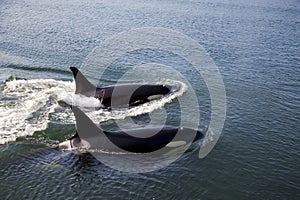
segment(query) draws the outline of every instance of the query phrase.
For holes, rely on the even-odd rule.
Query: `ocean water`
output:
[[[109,0],[93,1],[5,0],[0,2],[0,177],[0,199],[180,199],[300,199],[300,150],[299,146],[300,114],[300,2],[296,0],[257,0],[249,2],[240,0],[208,0],[173,1],[167,0],[155,1]],[[224,82],[227,100],[227,112],[225,124],[220,139],[211,153],[203,159],[199,159],[197,149],[187,153],[167,167],[152,172],[136,174],[117,171],[105,165],[90,155],[56,151],[55,147],[74,133],[75,127],[73,114],[70,109],[60,107],[56,101],[62,99],[67,100],[73,95],[75,86],[69,66],[81,67],[92,50],[114,34],[142,27],[163,27],[183,33],[203,46],[218,67]],[[211,111],[210,95],[203,79],[199,79],[199,74],[189,68],[187,61],[169,52],[142,49],[128,53],[111,64],[99,81],[95,74],[89,73],[89,78],[94,84],[105,85],[115,84],[126,71],[130,71],[123,82],[136,82],[169,83],[178,84],[181,89],[174,97],[139,107],[133,111],[122,110],[115,113],[100,111],[101,125],[107,129],[115,129],[114,122],[120,123],[127,128],[148,126],[148,123],[161,124],[160,115],[167,115],[167,124],[178,125],[180,120],[179,101],[191,101],[191,88],[195,91],[201,112],[199,129],[205,131],[209,123]],[[141,65],[146,63],[157,63],[173,67],[180,72],[185,79],[162,78],[165,71],[154,70],[146,65],[136,75],[131,66]],[[199,122],[192,113],[195,107],[183,107],[191,116],[184,122],[192,127]],[[146,116],[132,117],[144,113],[150,113],[151,120]]]

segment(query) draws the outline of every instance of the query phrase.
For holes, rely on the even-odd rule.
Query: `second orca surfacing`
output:
[[[172,149],[193,143],[201,139],[203,135],[200,131],[183,127],[164,126],[149,128],[142,128],[125,130],[115,131],[104,131],[97,127],[91,119],[76,106],[71,106],[72,110],[75,116],[76,122],[76,134],[68,140],[59,144],[58,149],[63,151],[97,149],[113,152],[122,151],[120,152],[141,153],[149,153],[165,147],[171,149]]]

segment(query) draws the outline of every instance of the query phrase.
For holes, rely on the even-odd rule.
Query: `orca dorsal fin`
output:
[[[73,136],[79,135],[77,136],[83,139],[98,136],[102,134],[103,134],[103,132],[86,114],[77,107],[75,106],[71,106],[71,108],[74,114],[76,122],[76,134]],[[78,134],[79,133],[81,134]]]
[[[90,83],[84,75],[75,67],[70,67],[71,72],[72,71],[75,81],[76,87],[75,94],[81,94],[87,91],[91,91],[95,90],[96,92],[96,87],[91,83]]]

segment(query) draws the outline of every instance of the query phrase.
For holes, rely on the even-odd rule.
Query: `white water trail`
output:
[[[49,115],[54,112],[57,105],[57,99],[72,93],[74,92],[74,87],[72,82],[58,81],[51,79],[37,79],[33,80],[14,80],[6,82],[0,103],[0,145],[14,140],[19,137],[31,135],[37,131],[41,131],[46,129],[49,121]]]
[[[71,123],[71,124],[75,123],[71,109],[59,107],[58,101],[62,100],[66,102],[71,102],[80,107],[87,107],[100,106],[100,101],[92,97],[86,97],[74,94],[75,88],[75,84],[70,81],[59,81],[51,79],[35,79],[33,80],[14,80],[6,82],[0,97],[0,144],[4,144],[11,141],[15,141],[19,137],[33,135],[34,132],[46,130],[50,121],[67,124]],[[170,84],[178,86],[179,90],[164,97],[162,99],[154,100],[136,107],[115,109],[111,111],[105,110],[92,111],[87,113],[88,115],[93,121],[98,123],[112,119],[123,119],[129,116],[135,116],[146,113],[150,113],[155,110],[161,108],[167,103],[180,96],[187,90],[187,85],[179,81],[165,80],[158,84]]]

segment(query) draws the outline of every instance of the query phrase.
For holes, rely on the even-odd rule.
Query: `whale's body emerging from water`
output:
[[[193,129],[181,127],[165,126],[124,130],[116,131],[112,132],[108,131],[104,131],[97,127],[91,119],[76,106],[71,106],[73,112],[76,120],[76,134],[68,140],[59,144],[58,149],[65,151],[71,150],[84,150],[88,149],[101,150],[112,152],[148,153],[153,152],[165,147],[171,149],[188,146],[192,143],[202,138],[203,134],[199,131]],[[71,67],[75,79],[76,87],[75,93],[90,97],[95,97],[106,107],[135,106],[170,94],[178,90],[178,88],[170,85],[146,84],[138,84],[118,85],[98,88],[89,82],[77,68]]]
[[[110,86],[98,88],[91,84],[83,74],[75,67],[70,67],[74,77],[76,85],[76,89],[75,94],[80,94],[89,97],[94,97],[100,100],[103,106],[107,108],[112,107],[133,106],[137,105],[156,99],[160,98],[164,96],[172,93],[178,90],[178,87],[174,86],[167,85],[151,84],[129,84]]]
[[[103,131],[95,125],[91,119],[77,107],[73,106],[72,109],[75,116],[77,129],[75,135],[68,140],[59,144],[58,148],[62,151],[88,149],[94,149],[103,150],[111,152],[119,152],[117,151],[136,153],[149,153],[160,149],[164,147],[171,148],[175,148],[190,144],[202,138],[203,134],[199,131],[190,128],[167,126],[148,128],[142,128],[126,130],[116,131],[115,132]]]

